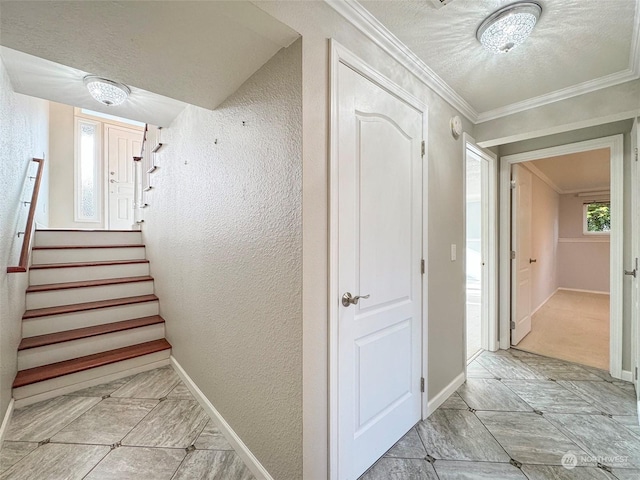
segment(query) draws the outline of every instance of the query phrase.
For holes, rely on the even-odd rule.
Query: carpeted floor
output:
[[[609,370],[609,295],[559,290],[532,316],[532,330],[515,348],[549,357],[557,358],[606,370]]]

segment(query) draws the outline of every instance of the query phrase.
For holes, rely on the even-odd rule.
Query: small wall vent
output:
[[[440,8],[452,2],[454,0],[431,0],[435,7],[439,9]]]

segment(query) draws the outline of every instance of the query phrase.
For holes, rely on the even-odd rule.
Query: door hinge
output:
[[[425,274],[426,271],[425,266],[425,260],[423,259],[421,259],[421,273],[424,274]]]
[[[513,261],[516,257],[516,253],[515,251],[511,251],[510,253],[510,257]]]
[[[637,147],[635,149],[635,161],[638,161],[639,154],[638,151],[639,151]]]
[[[637,382],[638,378],[638,367],[635,367],[635,379]]]
[[[425,381],[424,377],[421,377],[420,384],[420,386],[421,392],[425,392]]]
[[[511,189],[515,189],[516,187],[516,182],[515,180],[511,180],[510,183],[510,187]]]
[[[516,328],[516,324],[515,321],[511,321],[510,323],[510,327],[512,330]]]
[[[426,153],[426,144],[424,140],[421,143],[421,156],[424,157]]]

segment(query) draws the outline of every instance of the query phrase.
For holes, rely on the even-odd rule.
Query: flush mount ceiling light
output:
[[[476,35],[477,38],[484,47],[495,53],[507,53],[525,41],[532,31],[542,11],[541,7],[538,3],[530,2],[519,2],[507,6],[498,10],[485,19],[478,28]]]
[[[92,75],[84,76],[84,83],[93,98],[106,106],[120,105],[127,99],[131,91],[127,86],[107,79]]]

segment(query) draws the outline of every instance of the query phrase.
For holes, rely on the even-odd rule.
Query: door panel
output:
[[[532,214],[532,175],[530,171],[517,164],[512,166],[512,180],[515,186],[512,190],[512,251],[515,251],[515,259],[512,259],[512,322],[511,343],[516,346],[531,330],[531,264],[532,234],[531,230]]]
[[[108,173],[107,178],[108,204],[107,229],[130,229],[134,223],[133,211],[134,195],[134,167],[133,156],[140,154],[141,149],[142,133],[136,130],[131,130],[120,127],[106,126],[106,133],[107,141],[106,152]]]
[[[336,301],[340,302],[344,292],[369,297],[347,307],[341,305],[338,322],[338,467],[340,479],[356,479],[421,418],[421,375],[422,281],[420,267],[422,255],[422,113],[342,64],[338,73],[339,122],[338,165],[338,289]]]

